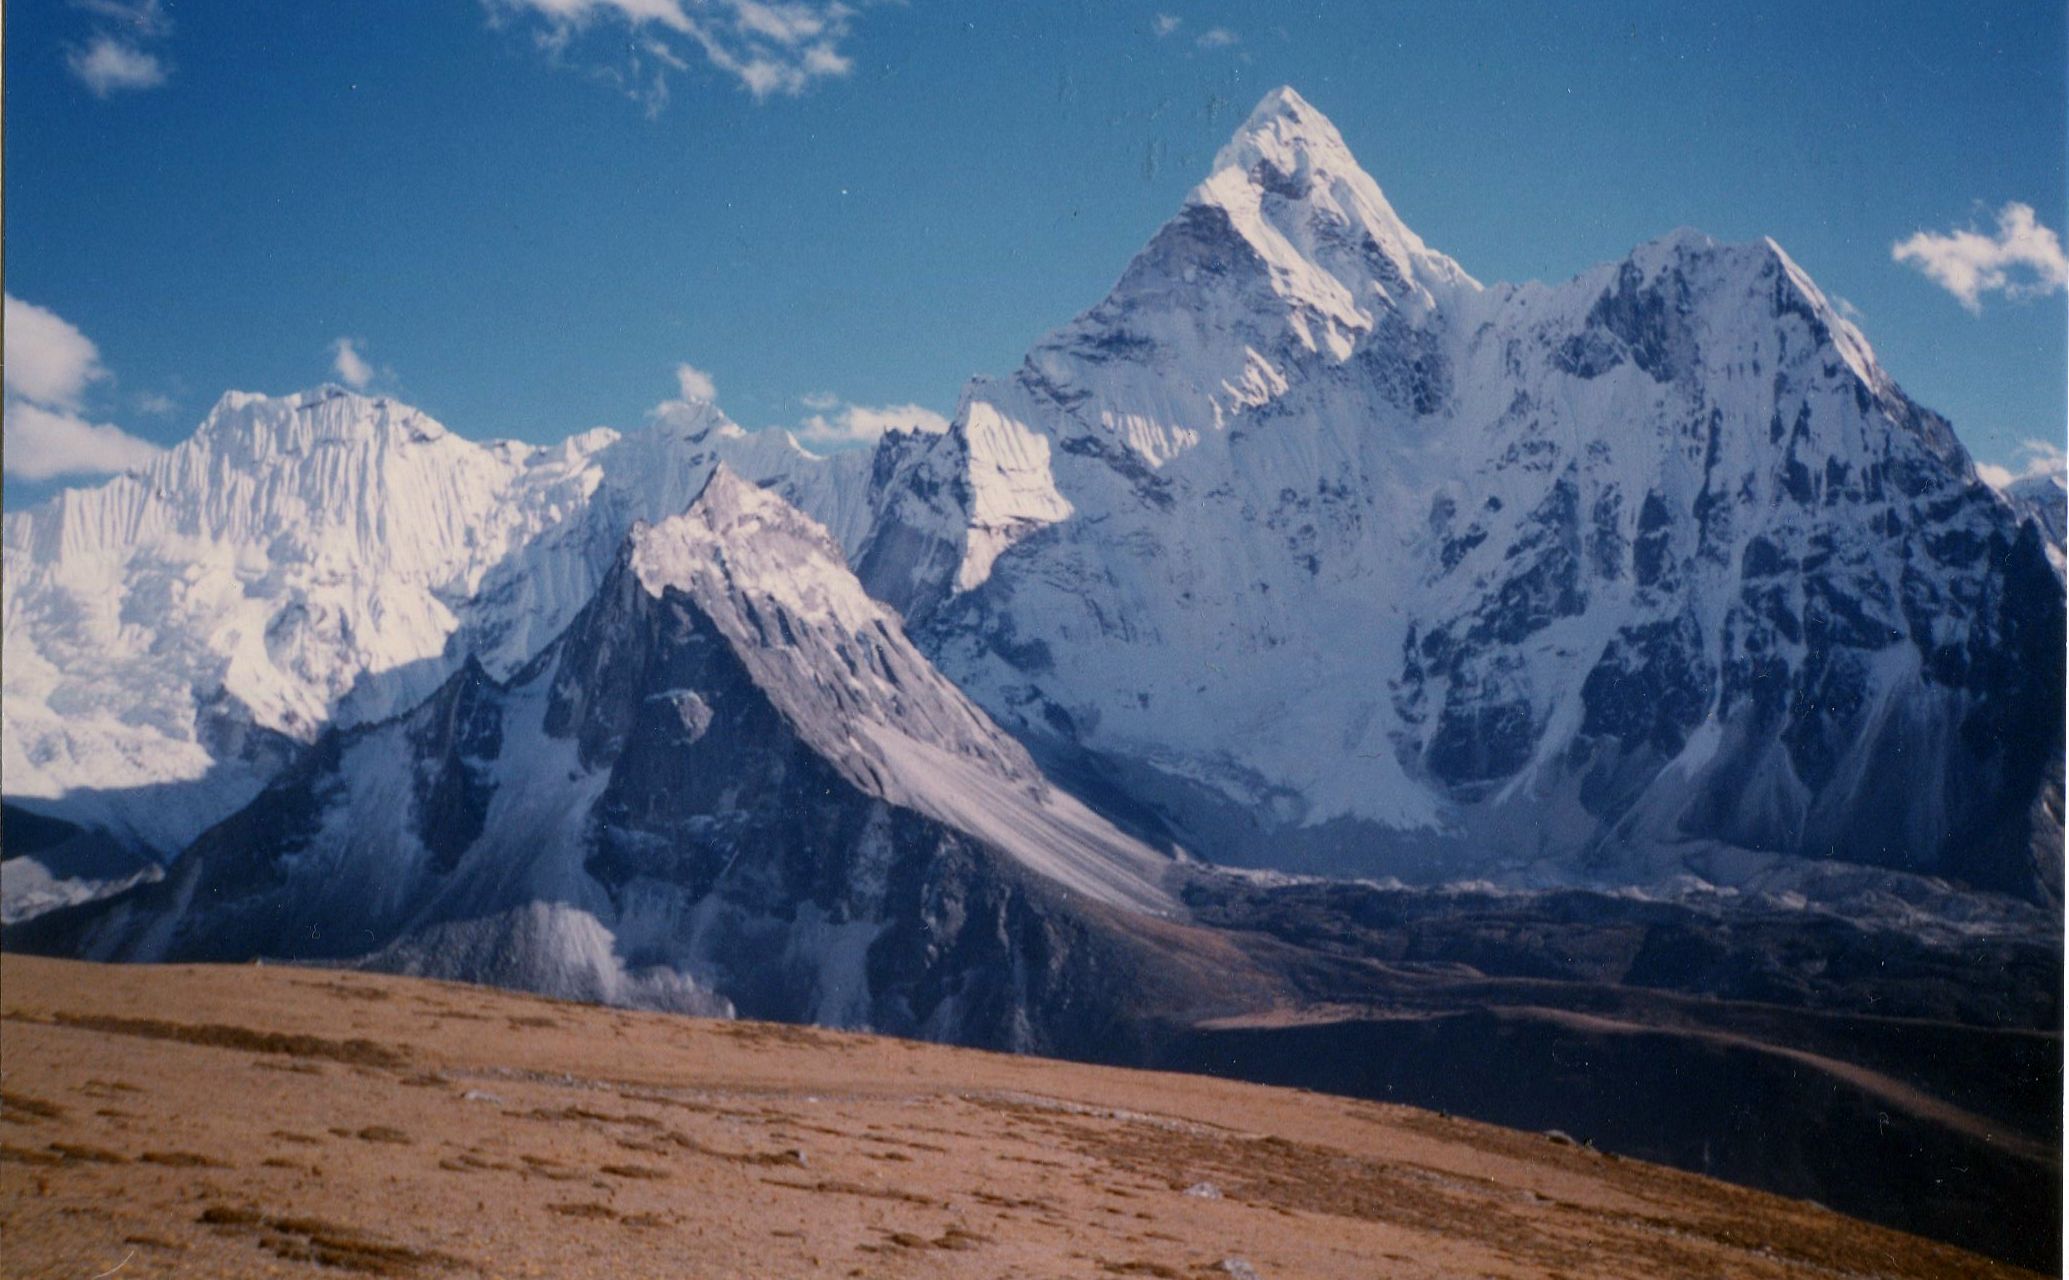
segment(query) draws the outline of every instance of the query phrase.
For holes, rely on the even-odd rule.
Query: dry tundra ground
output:
[[[1107,1069],[776,1025],[709,1021],[550,1002],[505,992],[364,974],[270,967],[112,967],[8,955],[0,966],[0,1269],[14,1277],[368,1275],[442,1277],[1133,1276],[1166,1277],[1890,1277],[2018,1274],[1972,1255],[1791,1201],[1525,1134],[1399,1107],[1202,1078]]]

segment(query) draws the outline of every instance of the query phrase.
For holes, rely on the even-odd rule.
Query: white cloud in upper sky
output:
[[[104,98],[122,90],[140,90],[162,86],[168,78],[164,65],[157,56],[111,37],[102,35],[94,37],[87,47],[70,51],[67,56],[67,65],[76,77],[95,95]]]
[[[693,55],[736,80],[756,98],[799,95],[818,80],[848,75],[854,64],[841,45],[850,37],[854,9],[839,0],[483,0],[494,22],[508,13],[531,17],[547,24],[538,41],[552,57],[567,58],[575,36],[593,27],[610,23],[631,29],[637,39],[625,43],[622,57],[589,69],[615,83],[655,114],[667,101],[670,75],[686,70]]]
[[[1195,41],[1196,46],[1204,49],[1232,47],[1240,42],[1240,37],[1228,28],[1216,26],[1202,33]]]
[[[363,389],[373,380],[376,371],[361,352],[359,340],[348,337],[339,337],[330,345],[333,356],[333,371],[340,380],[355,389]]]
[[[66,65],[76,78],[98,97],[106,98],[118,92],[144,90],[163,86],[169,78],[169,67],[148,45],[169,35],[172,26],[159,0],[73,0],[72,6],[96,17],[95,31],[85,45],[67,50]]]
[[[171,25],[161,0],[72,0],[72,7],[128,28],[132,34],[140,38],[160,38],[170,33]]]
[[[2062,480],[2069,469],[2069,457],[2061,444],[2035,438],[2023,441],[2013,457],[2018,469],[1997,464],[1978,462],[1975,467],[1979,477],[1994,488],[2002,490],[2021,479],[2050,475]]]
[[[1172,34],[1183,24],[1183,19],[1175,15],[1159,13],[1152,19],[1152,31],[1160,39]]]
[[[915,404],[868,406],[846,403],[827,392],[801,397],[805,407],[814,410],[793,433],[801,443],[824,448],[872,444],[888,432],[910,432],[938,434],[948,429],[949,421],[937,412]]]
[[[109,424],[96,424],[83,417],[82,401],[90,385],[107,377],[96,345],[75,326],[47,309],[7,295],[4,299],[4,406],[0,406],[0,418],[4,418],[4,465],[6,473],[25,480],[44,480],[63,475],[108,474],[144,466],[161,450]]]
[[[1910,263],[1950,293],[1973,314],[1980,314],[1982,295],[1997,291],[2011,298],[2040,297],[2069,287],[2069,260],[2055,231],[2040,223],[2032,206],[2010,201],[1998,212],[1995,236],[1967,228],[1944,234],[1921,231],[1891,247],[1894,261]]]

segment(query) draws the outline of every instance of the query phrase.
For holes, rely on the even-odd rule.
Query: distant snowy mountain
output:
[[[553,447],[467,441],[411,407],[330,388],[288,398],[226,394],[193,436],[142,472],[5,516],[4,776],[8,802],[112,834],[118,844],[169,855],[252,797],[291,754],[331,724],[382,718],[423,699],[471,656],[500,676],[527,662],[590,597],[631,522],[680,513],[720,459],[798,502],[852,542],[866,524],[867,458],[815,458],[782,433],[746,433],[708,406],[682,406],[639,434],[592,430]]]
[[[947,435],[888,441],[878,459],[881,515],[857,561],[866,585],[901,609],[941,669],[1052,760],[1079,759],[1163,810],[1182,840],[1218,858],[1283,867],[1442,879],[1500,871],[1527,881],[1658,880],[1690,872],[1723,884],[1782,884],[1800,856],[1903,868],[2030,896],[2060,893],[2060,832],[2031,816],[2060,773],[2063,597],[2040,540],[1981,482],[1947,422],[1904,397],[1858,332],[1773,241],[1728,246],[1680,231],[1562,285],[1483,286],[1408,230],[1320,113],[1283,88],[1267,97],[1103,302],[1037,346],[1012,378],[974,383]]]
[[[2005,488],[2003,496],[2021,518],[2032,520],[2052,550],[2058,570],[2062,568],[2065,540],[2069,540],[2069,488],[2065,488],[2065,478],[2059,473],[2024,476]]]
[[[54,913],[11,935],[17,946],[65,933],[65,950],[120,960],[318,958],[513,985],[574,997],[884,1028],[1006,1047],[1054,1047],[1076,1035],[1070,1002],[1096,986],[1143,980],[1134,937],[1176,910],[1163,881],[1174,865],[1048,785],[1027,755],[910,647],[897,617],[864,594],[825,529],[721,464],[686,514],[635,529],[566,631],[505,683],[471,660],[423,704],[391,720],[331,732],[245,809],[204,836],[160,882],[80,913]]]
[[[329,389],[287,399],[228,395],[193,438],[140,473],[5,518],[4,778],[9,809],[48,823],[33,868],[7,863],[9,918],[143,875],[135,851],[170,855],[243,806],[326,731],[417,715],[463,671],[502,691],[595,600],[634,525],[679,515],[720,461],[823,523],[869,593],[898,611],[932,665],[1080,794],[1208,859],[1284,870],[1525,884],[1715,885],[1818,895],[1834,866],[1885,868],[2048,902],[2060,898],[2063,627],[2060,497],[1985,486],[1947,422],[1905,397],[1861,335],[1773,241],[1731,246],[1679,231],[1561,285],[1483,285],[1408,228],[1326,118],[1287,88],[1268,95],[1102,302],[1036,346],[1012,377],[971,385],[947,433],[887,435],[874,452],[815,458],[782,433],[745,433],[709,406],[682,406],[639,434],[591,431],[552,447],[466,441],[406,406]],[[870,773],[869,793],[967,833],[993,820],[988,781],[949,786],[932,757],[866,738],[809,741],[823,759]]]

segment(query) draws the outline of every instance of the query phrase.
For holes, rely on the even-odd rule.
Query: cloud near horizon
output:
[[[535,37],[540,48],[556,61],[582,68],[615,85],[655,115],[667,104],[672,76],[688,71],[696,58],[737,81],[757,100],[802,94],[816,81],[847,76],[854,64],[842,47],[852,34],[853,8],[839,0],[482,0],[493,25],[512,15],[544,24]],[[631,35],[619,53],[604,61],[585,62],[572,52],[579,38],[600,26],[618,27]]]
[[[715,403],[718,397],[713,377],[707,372],[685,362],[677,364],[675,372],[680,398],[689,402]]]
[[[1989,235],[1970,228],[1943,234],[1921,231],[1891,246],[1892,260],[1912,265],[1955,297],[1972,314],[1981,314],[1983,294],[1995,292],[2013,299],[2041,297],[2069,287],[2069,262],[2057,233],[2039,222],[2033,207],[2017,201],[2007,203],[1998,211],[1996,235]]]
[[[939,434],[948,430],[950,421],[939,413],[916,404],[868,406],[844,402],[829,393],[816,393],[800,398],[806,408],[814,410],[793,433],[801,444],[830,448],[873,444],[887,433],[904,432]]]
[[[348,337],[338,337],[331,345],[333,356],[333,372],[344,382],[355,390],[363,389],[374,379],[376,371],[361,352],[359,340]]]
[[[686,362],[675,365],[674,374],[678,395],[661,401],[648,411],[648,419],[658,423],[676,422],[690,427],[705,420],[711,410],[716,409],[717,393],[715,381],[710,373]]]
[[[83,398],[91,385],[108,377],[96,345],[77,328],[49,310],[7,294],[4,299],[4,405],[0,405],[4,420],[4,472],[25,480],[45,480],[65,475],[98,475],[134,470],[147,464],[163,450],[110,424],[89,422],[83,415]]]
[[[2061,443],[2029,438],[2020,444],[2014,455],[2015,468],[1994,463],[1976,462],[1977,475],[1994,488],[2001,491],[2020,480],[2051,475],[2061,481],[2069,470],[2069,457]]]

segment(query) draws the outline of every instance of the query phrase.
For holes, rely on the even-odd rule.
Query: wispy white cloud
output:
[[[108,377],[95,344],[73,325],[47,309],[7,295],[4,299],[4,404],[0,404],[6,473],[24,480],[44,480],[65,475],[107,474],[142,467],[160,452],[159,448],[108,424],[87,421],[81,404],[91,385]]]
[[[888,432],[907,432],[937,434],[946,431],[950,424],[941,414],[916,404],[869,406],[846,403],[826,392],[801,397],[804,407],[814,410],[793,433],[801,443],[823,449],[872,444]]]
[[[171,32],[171,24],[161,0],[72,0],[72,7],[96,16],[126,29],[134,36],[141,39],[162,38]]]
[[[120,92],[153,89],[168,83],[170,71],[164,60],[147,46],[170,35],[171,25],[160,0],[73,0],[72,7],[93,15],[96,28],[86,44],[66,50],[66,67],[96,97],[106,98]]]
[[[1228,28],[1218,26],[1208,29],[1195,39],[1196,46],[1203,49],[1212,49],[1232,47],[1240,43],[1240,37]]]
[[[2032,206],[2010,201],[1997,213],[1997,231],[1993,236],[1970,228],[1943,234],[1921,231],[1891,247],[1894,261],[1910,263],[1950,293],[1973,314],[1980,314],[1983,294],[1997,292],[2011,298],[2037,298],[2069,287],[2069,262],[2057,233],[2039,222]]]
[[[118,92],[156,88],[166,83],[168,74],[164,65],[157,56],[110,36],[98,34],[85,48],[71,50],[67,55],[67,65],[77,79],[98,97],[106,98]]]
[[[1178,30],[1183,24],[1183,19],[1175,15],[1164,13],[1159,13],[1152,18],[1151,28],[1156,37],[1160,39],[1170,36]]]
[[[2069,470],[2069,457],[2061,443],[2033,438],[2021,442],[2013,456],[2012,465],[1978,462],[1975,467],[1979,477],[1996,489],[2002,490],[2022,479],[2052,475],[2061,480]]]
[[[669,98],[669,76],[688,70],[694,57],[738,81],[757,99],[801,94],[816,81],[850,74],[854,61],[841,47],[851,36],[855,9],[840,0],[483,0],[494,22],[513,15],[544,23],[537,42],[552,57],[603,76],[656,114]],[[582,63],[574,49],[578,38],[592,29],[612,26],[628,29],[634,35],[604,61]]]
[[[785,46],[805,44],[823,37],[831,27],[845,20],[847,12],[844,6],[831,6],[827,11],[802,3],[764,3],[759,0],[735,0],[732,5],[742,30]]]
[[[330,346],[333,356],[332,370],[340,380],[355,389],[364,389],[376,376],[376,369],[365,357],[360,348],[360,341],[350,337],[338,337]]]

